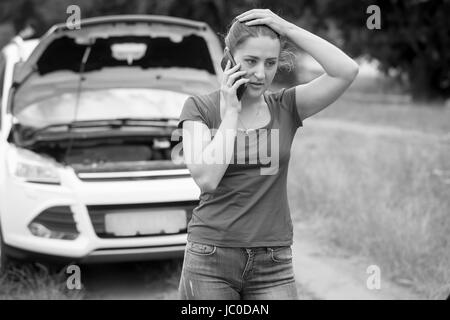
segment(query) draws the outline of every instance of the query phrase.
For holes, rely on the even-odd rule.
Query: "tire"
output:
[[[0,227],[0,276],[7,272],[8,268],[10,267],[12,262],[11,258],[7,255],[5,251],[5,247],[1,230],[1,225]]]

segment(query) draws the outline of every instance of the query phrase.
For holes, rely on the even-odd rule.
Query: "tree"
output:
[[[246,10],[253,8],[268,8],[294,23],[320,35],[335,43],[354,57],[365,56],[376,59],[380,62],[381,69],[388,74],[393,70],[408,79],[412,95],[415,100],[444,99],[450,97],[450,20],[447,16],[450,12],[450,0],[361,0],[357,1],[347,0],[318,0],[314,1],[298,0],[194,0],[187,1],[178,0],[0,0],[0,42],[9,32],[9,25],[13,25],[16,32],[29,25],[36,30],[36,36],[41,36],[52,24],[64,22],[67,18],[66,9],[71,4],[80,5],[82,18],[115,14],[153,14],[168,15],[205,21],[220,35],[224,35],[232,18]],[[366,26],[366,21],[369,16],[366,11],[370,5],[378,5],[381,11],[381,29],[370,30]],[[337,29],[340,37],[331,31]]]
[[[414,100],[424,100],[445,99],[450,97],[450,20],[448,16],[450,12],[450,0],[385,0],[339,1],[323,0],[318,16],[321,21],[332,19],[340,30],[343,38],[344,50],[355,56],[365,55],[378,60],[383,71],[387,73],[394,69],[400,73],[406,75],[409,82],[411,94]],[[369,30],[366,26],[366,20],[370,15],[365,12],[369,5],[378,5],[381,12],[381,29]]]

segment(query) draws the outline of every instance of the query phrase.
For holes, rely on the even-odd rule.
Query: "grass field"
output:
[[[420,292],[426,298],[437,299],[446,297],[450,291],[450,141],[450,112],[448,108],[388,102],[363,102],[364,94],[350,93],[313,118],[305,120],[303,128],[297,134],[292,153],[288,188],[292,214],[295,219],[308,222],[318,235],[333,245],[347,249],[354,254],[371,258],[381,269],[383,275]],[[329,128],[327,120],[332,120],[334,125]],[[325,125],[317,125],[324,121]]]

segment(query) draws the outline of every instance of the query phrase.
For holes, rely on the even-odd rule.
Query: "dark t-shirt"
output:
[[[233,158],[217,188],[211,192],[201,192],[199,205],[194,210],[188,229],[188,240],[221,246],[230,247],[286,246],[292,244],[293,230],[287,196],[287,176],[291,145],[296,131],[302,124],[295,105],[295,88],[291,88],[263,94],[271,115],[270,121],[265,127],[249,132],[238,130]],[[220,92],[216,91],[206,95],[189,97],[186,101],[181,114],[179,126],[186,120],[200,121],[210,129],[218,129],[221,123],[220,110]]]

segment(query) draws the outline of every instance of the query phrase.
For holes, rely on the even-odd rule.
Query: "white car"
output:
[[[0,268],[11,259],[51,259],[59,261],[77,261],[83,263],[143,260],[183,256],[186,239],[186,226],[201,193],[184,164],[171,158],[171,150],[179,143],[171,139],[184,102],[189,95],[209,92],[219,87],[221,46],[218,38],[206,23],[170,17],[130,15],[83,19],[80,29],[71,30],[64,24],[54,26],[40,39],[23,40],[17,37],[2,49],[0,56],[1,111],[0,116]]]

